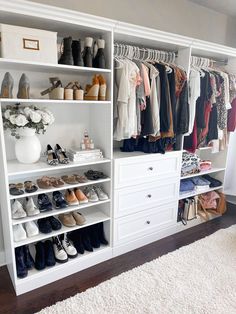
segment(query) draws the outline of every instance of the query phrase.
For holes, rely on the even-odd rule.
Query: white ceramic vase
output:
[[[30,128],[20,128],[18,132],[21,138],[17,140],[15,144],[15,152],[17,160],[21,163],[28,164],[34,163],[38,161],[40,159],[41,151],[41,144],[38,138],[35,133],[35,130]]]

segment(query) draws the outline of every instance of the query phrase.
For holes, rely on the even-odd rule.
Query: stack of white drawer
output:
[[[181,159],[181,152],[171,152],[164,155],[158,154],[119,158],[114,157],[114,192],[113,196],[114,204],[114,228],[113,239],[114,255],[118,255],[149,243],[175,232],[177,217],[178,201],[180,177]]]

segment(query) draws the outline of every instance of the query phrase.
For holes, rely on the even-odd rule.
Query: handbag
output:
[[[185,200],[185,203],[183,217],[185,221],[188,221],[197,218],[197,207],[198,199],[197,197],[193,197]]]

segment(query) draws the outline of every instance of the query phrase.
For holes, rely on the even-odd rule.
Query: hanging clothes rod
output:
[[[143,61],[160,61],[168,63],[174,63],[176,58],[179,54],[176,52],[171,52],[154,49],[135,46],[119,43],[114,43],[114,57],[117,58],[121,58],[126,57],[126,58],[138,60]]]
[[[191,59],[191,64],[192,66],[203,67],[210,67],[214,65],[214,63],[217,64],[226,65],[228,64],[228,60],[227,59],[219,60],[215,60],[210,58],[206,58],[197,56],[192,56]]]

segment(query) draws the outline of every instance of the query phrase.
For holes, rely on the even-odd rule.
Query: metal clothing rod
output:
[[[145,48],[141,48],[137,46],[128,45],[120,43],[115,43],[114,46],[114,57],[117,58],[122,58],[126,57],[126,58],[138,60],[143,61],[160,61],[168,63],[174,63],[177,56],[178,56],[177,52],[173,52],[163,51],[155,49]]]

